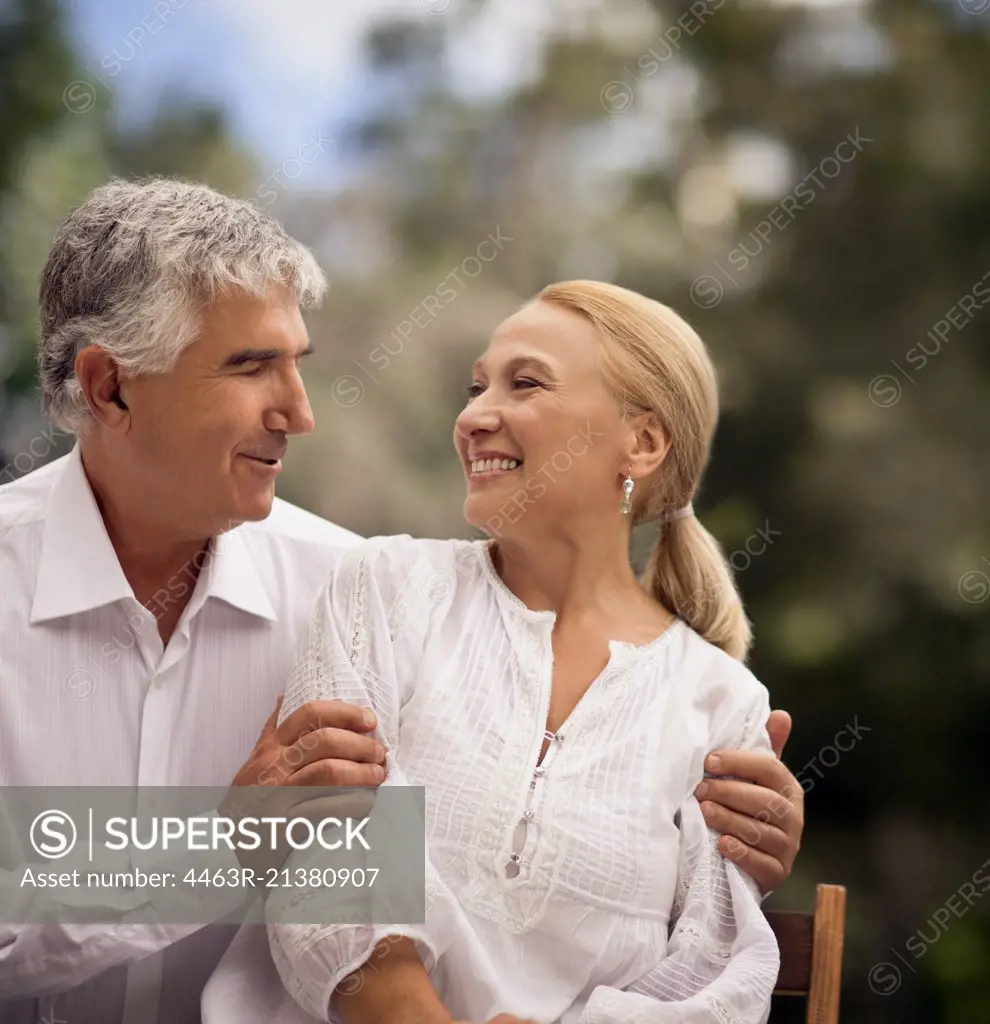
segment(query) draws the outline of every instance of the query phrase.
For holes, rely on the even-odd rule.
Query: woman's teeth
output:
[[[471,474],[496,471],[506,471],[515,469],[522,465],[520,461],[513,459],[486,459],[482,460],[473,460],[470,464]]]

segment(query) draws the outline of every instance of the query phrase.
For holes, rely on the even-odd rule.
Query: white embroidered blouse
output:
[[[388,750],[386,783],[426,786],[427,916],[423,926],[298,925],[269,927],[270,947],[282,981],[301,1008],[321,1020],[334,1020],[328,1002],[336,984],[368,959],[377,941],[392,934],[411,936],[441,998],[456,1020],[484,1021],[499,1012],[564,1024],[694,1024],[763,1024],[779,965],[778,950],[753,881],[717,852],[717,834],[708,829],[693,791],[703,776],[703,757],[717,746],[770,749],[764,726],[769,710],[767,691],[743,665],[703,640],[680,620],[649,645],[611,641],[609,663],[556,734],[540,762],[550,698],[554,613],[528,609],[502,582],[491,561],[489,542],[420,540],[400,536],[375,539],[348,550],[315,608],[309,647],[292,674],[281,717],[312,698],[335,698],[374,708]]]

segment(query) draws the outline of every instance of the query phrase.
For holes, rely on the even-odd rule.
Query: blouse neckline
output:
[[[493,539],[482,539],[475,542],[479,546],[481,566],[489,582],[498,595],[520,616],[534,623],[547,623],[551,625],[556,622],[556,613],[551,610],[539,610],[530,608],[507,586],[495,567],[492,555],[492,548],[495,543]],[[671,641],[676,631],[685,623],[678,616],[665,630],[652,640],[644,644],[636,644],[630,641],[618,640],[608,640],[610,651],[627,650],[638,653],[647,653]]]

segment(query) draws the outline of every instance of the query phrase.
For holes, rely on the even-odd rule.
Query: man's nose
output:
[[[266,419],[266,427],[270,430],[287,434],[307,434],[312,432],[315,426],[315,420],[305,387],[298,371],[294,370],[277,405],[270,410]]]

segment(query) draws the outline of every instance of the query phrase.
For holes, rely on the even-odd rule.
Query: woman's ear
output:
[[[121,391],[123,384],[116,362],[99,346],[91,345],[82,349],[76,357],[75,372],[92,414],[97,421],[112,430],[126,430],[130,423],[130,411]]]
[[[637,477],[647,477],[657,470],[666,457],[671,445],[670,439],[654,413],[646,412],[636,417],[630,425],[632,432],[627,461],[628,465],[633,468]]]

